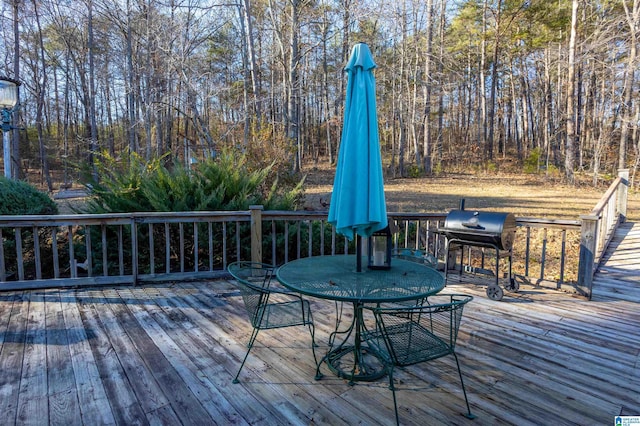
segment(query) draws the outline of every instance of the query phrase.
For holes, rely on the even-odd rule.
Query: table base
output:
[[[346,379],[351,382],[360,381],[374,381],[383,377],[387,374],[385,366],[381,360],[375,352],[369,348],[357,348],[353,345],[339,347],[335,350],[328,352],[324,359],[329,369],[340,378]],[[316,376],[316,380],[322,377],[320,373],[320,377]]]
[[[324,377],[320,371],[320,367],[324,361],[330,370],[340,378],[348,379],[350,384],[359,381],[373,381],[385,376],[387,372],[385,365],[379,354],[362,340],[362,333],[364,329],[363,304],[359,302],[353,302],[354,316],[351,323],[347,329],[342,331],[339,330],[340,318],[336,323],[336,330],[330,335],[330,349],[318,364],[316,372],[316,381]],[[334,349],[333,344],[337,335],[345,335],[341,343]],[[351,344],[347,343],[353,332],[354,336]]]

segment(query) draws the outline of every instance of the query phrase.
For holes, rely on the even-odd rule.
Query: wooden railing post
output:
[[[262,263],[262,212],[264,208],[262,205],[251,205],[249,207],[251,214],[251,261],[253,262]]]
[[[590,300],[593,281],[597,245],[598,223],[599,217],[594,215],[581,215],[580,218],[582,222],[581,227],[581,233],[578,272],[578,279],[577,286]]]
[[[627,207],[628,194],[629,176],[629,169],[618,169],[618,175],[621,180],[620,184],[617,190],[617,210],[619,217],[620,223],[624,223],[626,221]]]

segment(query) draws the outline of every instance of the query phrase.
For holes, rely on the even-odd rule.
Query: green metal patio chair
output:
[[[249,340],[247,352],[232,383],[239,383],[238,378],[258,335],[260,330],[297,326],[308,326],[311,335],[313,356],[316,366],[317,362],[315,351],[315,331],[309,301],[302,298],[300,294],[292,292],[271,283],[275,275],[275,268],[271,265],[242,261],[233,263],[228,266],[228,271],[233,277],[242,296],[245,308],[252,326],[253,330]]]
[[[455,347],[458,332],[464,306],[472,300],[473,296],[459,295],[442,295],[438,294],[429,297],[429,305],[422,305],[387,308],[383,306],[377,307],[364,307],[372,312],[375,319],[375,329],[364,332],[364,340],[376,351],[380,354],[386,364],[389,377],[389,387],[392,391],[393,395],[396,423],[399,424],[398,408],[393,375],[395,366],[407,366],[437,359],[449,355],[454,355],[466,404],[467,411],[464,415],[469,419],[476,418],[471,412]]]
[[[394,249],[391,257],[425,265],[436,269],[438,261],[435,257],[427,252],[420,250],[416,250],[406,248],[402,249]],[[407,306],[428,304],[428,298],[419,298],[421,299],[411,300],[403,302],[395,302],[392,304],[385,303],[383,307],[402,306]]]
[[[421,250],[415,250],[407,248],[401,249],[394,249],[392,256],[398,258],[424,264],[431,267],[436,268],[438,264],[437,258],[431,254],[425,251]]]

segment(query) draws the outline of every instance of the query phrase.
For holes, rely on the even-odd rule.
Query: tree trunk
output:
[[[445,94],[442,86],[440,86],[438,98],[438,122],[436,140],[437,163],[439,167],[437,168],[441,169],[443,158],[444,117],[444,100]],[[441,8],[439,16],[440,20],[439,29],[439,57],[437,71],[437,75],[439,79],[444,80],[444,75],[443,71],[444,67],[445,55],[444,47],[446,28],[446,10],[447,0],[441,0]]]
[[[633,117],[632,97],[634,81],[634,73],[636,72],[637,36],[640,24],[640,0],[633,0],[632,10],[629,11],[628,0],[622,0],[629,29],[629,54],[627,60],[627,64],[624,75],[623,91],[623,97],[620,114],[621,121],[619,151],[618,168],[626,168],[626,162],[627,140],[629,136],[629,130]]]
[[[95,50],[93,28],[93,0],[88,0],[88,52],[89,74],[89,106],[90,126],[89,163],[92,168],[94,179],[98,179],[96,166],[94,160],[94,156],[98,150],[97,139],[96,107],[95,102],[96,97],[95,82],[94,49]]]
[[[45,105],[45,92],[48,84],[47,75],[47,65],[45,57],[45,50],[38,9],[38,2],[33,0],[34,12],[38,33],[39,52],[40,52],[39,58],[41,63],[42,78],[42,82],[36,82],[37,91],[36,128],[38,135],[39,147],[41,162],[43,176],[46,182],[49,193],[53,191],[53,185],[50,174],[48,155],[45,142],[45,137],[43,129],[43,125],[44,117],[43,112]]]
[[[127,93],[128,121],[127,131],[129,146],[129,151],[132,153],[137,152],[136,134],[135,130],[136,124],[135,99],[134,87],[133,56],[133,49],[132,40],[133,36],[131,24],[131,13],[132,15],[130,0],[126,1],[127,10],[126,35],[125,33],[126,41],[127,85]]]
[[[301,159],[302,155],[300,143],[300,86],[298,66],[300,61],[298,41],[299,39],[299,12],[300,0],[291,0],[290,20],[289,48],[288,81],[288,91],[287,108],[288,112],[287,129],[287,136],[296,154],[294,160],[293,171],[298,172],[301,168]]]
[[[423,169],[426,174],[432,174],[432,136],[431,113],[431,103],[432,81],[431,57],[432,57],[433,9],[432,0],[427,0],[426,9],[427,7],[426,26],[426,44],[424,88],[424,110],[423,133]]]
[[[498,73],[497,71],[498,65],[498,59],[500,36],[500,26],[501,18],[502,0],[498,0],[496,12],[496,24],[494,45],[492,69],[491,81],[490,98],[489,108],[487,120],[489,128],[488,135],[485,146],[486,152],[486,157],[489,161],[493,160],[494,135],[495,121],[496,97]]]
[[[14,114],[14,125],[16,125],[12,132],[12,166],[14,169],[11,175],[13,179],[21,179],[24,177],[21,164],[20,145],[20,132],[16,124],[21,122],[20,104],[20,85],[17,88],[17,103]],[[13,19],[14,53],[13,57],[14,73],[13,79],[20,81],[20,45],[19,6],[19,0],[13,0]]]
[[[576,85],[575,78],[575,60],[577,32],[577,17],[579,0],[572,0],[572,12],[571,29],[569,47],[568,76],[567,89],[566,128],[567,133],[566,137],[565,158],[565,175],[569,183],[573,184],[575,180],[574,176],[576,136],[576,129],[575,122],[576,118],[575,103],[575,89]]]
[[[485,75],[486,61],[486,40],[487,36],[486,31],[487,31],[486,16],[488,8],[488,0],[484,0],[483,4],[482,19],[482,31],[480,67],[479,80],[480,80],[478,97],[480,103],[479,108],[480,106],[478,125],[477,132],[478,130],[478,147],[484,147],[487,143],[487,134],[486,130],[487,120],[486,91],[486,79]]]

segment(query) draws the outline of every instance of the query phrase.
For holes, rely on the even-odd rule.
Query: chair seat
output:
[[[390,353],[384,340],[383,332],[379,330],[365,333],[365,338],[385,360],[399,366],[406,366],[434,359],[451,354],[452,350],[448,344],[421,325],[411,322],[412,323],[399,324],[387,327],[383,329],[391,343],[392,349],[392,353]]]
[[[293,326],[300,325],[306,325],[311,323],[311,314],[309,302],[306,300],[301,301],[298,300],[294,301],[275,303],[270,303],[263,306],[262,320],[260,324],[254,324],[254,326],[264,329],[270,329]],[[259,313],[256,318],[260,318]]]

